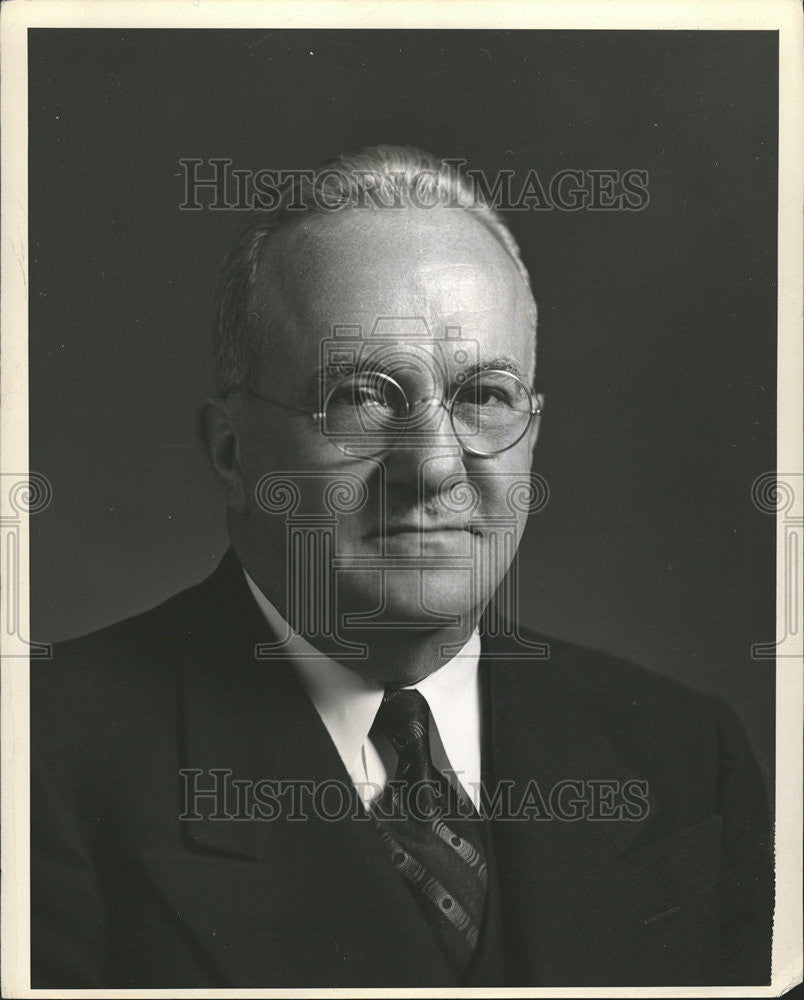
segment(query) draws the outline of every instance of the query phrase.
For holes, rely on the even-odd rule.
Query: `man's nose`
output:
[[[418,484],[423,496],[431,495],[440,491],[444,482],[463,470],[463,450],[454,432],[446,404],[441,398],[430,396],[420,398],[410,404],[408,426],[384,457],[389,485],[414,487]]]

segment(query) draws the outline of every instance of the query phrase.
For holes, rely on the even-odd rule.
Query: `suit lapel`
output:
[[[288,662],[255,660],[255,644],[273,639],[254,603],[237,562],[229,553],[215,575],[199,589],[201,613],[185,647],[181,671],[182,760],[200,790],[228,776],[227,818],[221,818],[221,799],[198,799],[200,819],[184,821],[182,834],[188,849],[180,858],[153,854],[144,859],[151,876],[220,970],[222,978],[242,986],[293,985],[449,985],[453,980],[439,947],[357,799],[346,770],[324,726]],[[254,803],[243,796],[260,781],[262,817],[251,812]],[[315,796],[323,781],[330,784],[325,797]],[[248,782],[236,794],[232,781]]]

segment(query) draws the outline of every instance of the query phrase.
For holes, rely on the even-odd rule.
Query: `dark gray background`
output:
[[[231,157],[237,169],[309,167],[343,150],[381,141],[410,143],[489,172],[512,167],[521,178],[533,167],[546,180],[559,169],[648,169],[651,204],[642,213],[525,212],[508,219],[523,248],[541,310],[541,366],[536,382],[549,399],[535,466],[551,485],[549,506],[533,518],[520,553],[523,622],[546,633],[605,648],[726,698],[744,719],[768,777],[773,764],[773,663],[751,661],[750,644],[774,639],[775,522],[751,505],[751,482],[775,467],[777,35],[769,32],[410,31],[135,31],[70,29],[30,31],[30,465],[53,482],[54,502],[31,521],[32,637],[50,641],[82,633],[148,607],[210,572],[226,545],[222,500],[194,443],[194,411],[210,384],[211,294],[221,258],[243,215],[233,212],[182,212],[182,157]]]

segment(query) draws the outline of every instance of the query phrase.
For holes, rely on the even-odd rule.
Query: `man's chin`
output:
[[[477,608],[483,606],[482,596],[475,593],[470,572],[451,569],[428,569],[397,569],[380,572],[376,570],[344,573],[339,581],[339,606],[345,630],[376,627],[422,629],[455,629],[461,632],[474,623],[478,613]]]

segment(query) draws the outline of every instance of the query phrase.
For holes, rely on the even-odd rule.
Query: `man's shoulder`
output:
[[[132,654],[152,653],[159,648],[165,649],[177,636],[191,632],[198,622],[197,606],[199,585],[193,585],[176,593],[153,607],[110,624],[94,631],[58,642],[53,646],[52,662],[64,664],[68,662],[74,665],[95,663],[113,665]]]
[[[701,724],[710,725],[715,717],[730,716],[730,711],[719,696],[695,688],[687,682],[614,652],[522,629],[515,640],[509,639],[492,644],[497,654],[496,670],[505,680],[532,690],[536,701],[542,698],[573,704],[577,713],[599,721],[605,719],[609,726],[633,730],[635,720],[640,720],[639,728],[650,728],[659,722],[687,730]],[[528,649],[539,650],[532,658],[524,653]]]
[[[189,585],[150,607],[109,624],[101,628],[58,643],[55,648],[66,651],[138,640],[148,641],[185,627],[192,628],[197,616],[200,591],[203,587],[203,582]]]
[[[112,743],[119,726],[125,727],[127,719],[145,718],[170,700],[168,693],[175,684],[176,671],[171,669],[167,624],[187,599],[183,592],[147,611],[85,635],[54,644],[50,657],[31,662],[30,684],[32,737],[38,751],[53,746],[67,748],[74,743],[106,739]]]
[[[177,650],[193,645],[202,646],[223,631],[227,623],[235,630],[252,611],[244,578],[234,555],[228,551],[213,573],[174,594],[150,608],[89,633],[55,643],[50,660],[41,661],[44,668],[50,663],[69,667],[73,670],[109,671],[119,674],[124,667],[136,664],[139,670],[158,665],[176,654]]]
[[[757,775],[756,765],[744,725],[725,699],[618,655],[563,640],[524,633],[528,646],[541,641],[545,654],[540,659],[510,656],[491,663],[492,689],[504,711],[506,722],[524,744],[541,740],[544,732],[559,734],[577,748],[597,747],[602,754],[612,752],[634,772],[649,778],[653,789],[669,796],[690,796],[690,788],[715,800],[721,768],[726,762],[747,774]]]
[[[151,608],[89,633],[55,643],[49,657],[31,662],[31,704],[33,714],[49,718],[70,710],[77,716],[126,713],[157,699],[168,689],[175,687],[179,664],[194,650],[203,650],[208,643],[210,630],[215,623],[213,608],[216,589],[213,576],[184,589]]]

